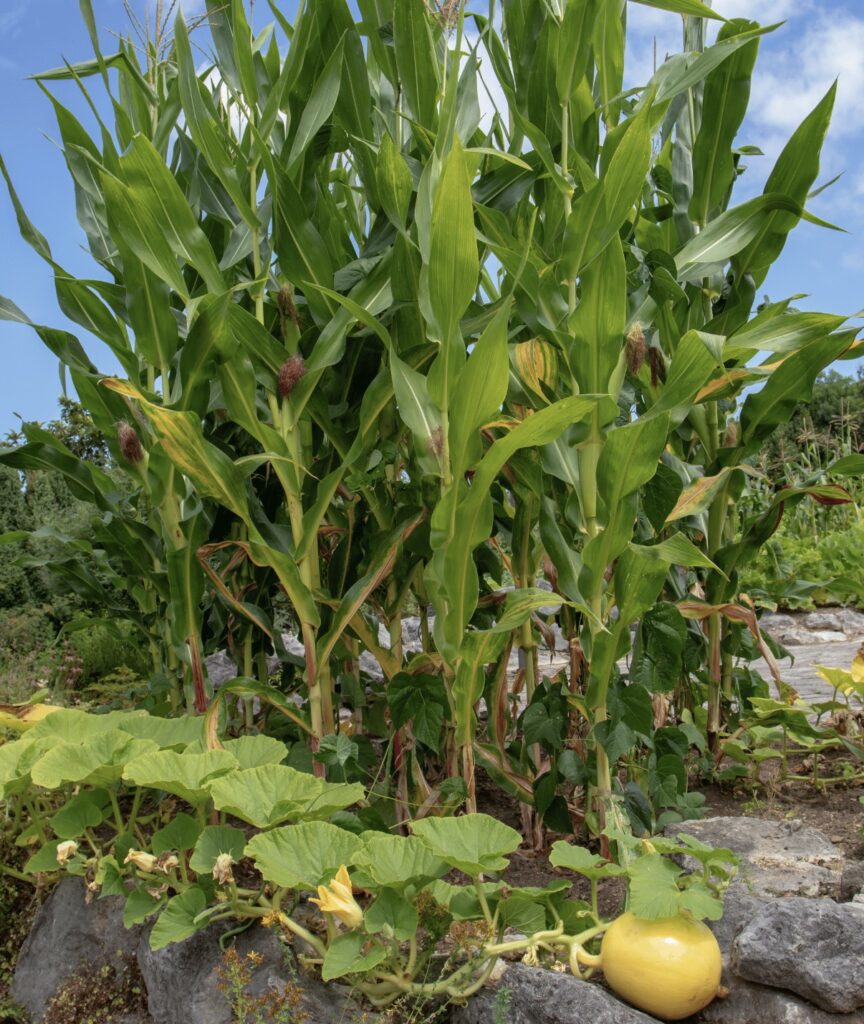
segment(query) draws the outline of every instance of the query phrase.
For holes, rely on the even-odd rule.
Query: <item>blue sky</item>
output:
[[[805,292],[809,297],[798,302],[799,307],[855,315],[864,305],[864,163],[858,155],[864,152],[864,4],[859,0],[715,0],[715,7],[728,16],[755,16],[764,24],[786,19],[786,24],[763,43],[753,87],[751,111],[738,142],[759,146],[767,155],[752,158],[738,201],[760,189],[776,155],[795,127],[839,75],[838,107],[823,161],[823,181],[843,171],[842,181],[811,203],[811,211],[848,229],[844,236],[805,224],[796,230],[765,289],[774,300]],[[83,237],[75,219],[74,197],[61,155],[51,140],[56,134],[49,103],[34,83],[26,80],[27,74],[90,56],[89,43],[74,0],[1,0],[0,31],[0,147],[32,221],[50,239],[56,260],[78,276],[92,275],[94,266],[81,247]],[[27,327],[0,321],[0,435],[17,424],[16,412],[26,419],[49,419],[55,415],[59,383],[56,361]],[[4,193],[0,192],[0,293],[13,299],[34,321],[72,329],[57,308],[50,271],[19,237],[12,210]],[[680,47],[680,20],[675,16],[630,3],[628,78],[635,83],[650,78],[655,38],[659,57]],[[121,0],[93,0],[106,51],[111,49],[110,30],[125,31],[127,24]],[[99,367],[109,372],[115,369],[99,342],[82,338]],[[63,102],[84,115],[76,88],[62,83],[57,92]],[[260,0],[255,20],[259,28],[266,22],[267,6]],[[192,15],[203,6],[203,0],[183,0]],[[144,0],[133,0],[136,11],[145,12]],[[294,3],[282,3],[289,15]]]

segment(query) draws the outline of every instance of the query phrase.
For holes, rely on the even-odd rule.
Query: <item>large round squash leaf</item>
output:
[[[245,853],[254,860],[258,869],[266,880],[283,887],[294,889],[313,889],[332,880],[340,866],[349,864],[363,844],[363,839],[330,823],[313,821],[284,827],[256,835],[246,846]]]
[[[178,753],[172,750],[162,750],[139,757],[127,764],[122,778],[129,783],[171,793],[194,805],[202,805],[210,799],[210,793],[206,783],[237,768],[238,763],[235,757],[226,750],[218,750],[197,754]]]
[[[476,813],[452,818],[425,818],[411,823],[412,832],[421,839],[435,855],[441,858],[453,867],[473,877],[485,872],[496,872],[505,869],[509,862],[504,855],[511,853],[521,844],[521,837],[518,832],[488,815]]]
[[[287,766],[271,764],[239,771],[217,779],[209,785],[216,808],[230,814],[259,828],[267,828],[285,821],[306,821],[327,819],[334,813],[362,800],[366,792],[361,784],[330,783]]]

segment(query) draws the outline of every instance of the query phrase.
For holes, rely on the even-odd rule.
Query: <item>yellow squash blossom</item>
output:
[[[318,898],[311,898],[310,902],[317,904],[322,912],[331,913],[350,929],[357,929],[363,921],[363,911],[353,896],[353,889],[346,866],[342,865],[329,886],[318,886]]]
[[[71,858],[77,853],[78,847],[78,843],[74,841],[70,840],[59,843],[56,852],[56,857],[58,865],[65,866]]]
[[[124,865],[131,863],[137,868],[142,871],[149,873],[154,873],[157,869],[157,858],[151,854],[133,849],[129,851],[124,861]]]

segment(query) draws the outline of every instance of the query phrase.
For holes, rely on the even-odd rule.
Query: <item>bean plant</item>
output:
[[[624,71],[627,0],[521,0],[436,4],[415,0],[302,0],[292,22],[276,0],[248,9],[241,0],[210,0],[200,25],[162,11],[142,48],[131,36],[102,51],[90,0],[80,0],[95,55],[34,77],[53,109],[94,274],[78,279],[57,263],[46,237],[29,220],[1,163],[22,236],[51,267],[62,312],[106,346],[123,372],[106,376],[73,333],[34,323],[9,299],[0,299],[0,316],[30,325],[58,360],[131,483],[121,494],[107,475],[31,424],[24,445],[0,455],[7,466],[60,470],[75,495],[92,503],[98,551],[123,584],[173,711],[206,715],[203,758],[230,759],[230,745],[269,731],[291,744],[290,762],[338,785],[364,774],[385,825],[413,821],[417,836],[460,806],[476,812],[478,768],[524,806],[525,829],[627,834],[699,814],[699,799],[687,791],[691,761],[719,752],[729,714],[766,685],[743,686],[735,657],[773,656],[737,583],[739,570],[771,536],[786,509],[806,499],[849,501],[845,488],[823,479],[783,487],[755,511],[738,514],[761,447],[832,362],[858,353],[844,315],[796,311],[787,298],[757,304],[757,293],[801,220],[832,228],[808,211],[836,93],[833,85],[783,147],[760,194],[739,201],[758,151],[738,142],[761,40],[779,27],[729,19],[699,0],[637,0],[683,22],[683,49],[632,89]],[[214,693],[204,656],[226,648],[236,660],[238,677]],[[566,644],[570,667],[546,679],[540,645]],[[86,125],[60,99],[77,89],[90,107]],[[402,638],[407,618],[419,618],[419,649]]]

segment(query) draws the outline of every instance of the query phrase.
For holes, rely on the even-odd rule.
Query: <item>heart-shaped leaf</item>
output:
[[[195,845],[202,830],[202,826],[192,816],[180,811],[164,828],[158,830],[153,834],[150,845],[153,854],[157,856],[165,852],[174,851],[180,852],[192,849]]]
[[[576,846],[564,841],[558,841],[553,844],[549,859],[551,865],[574,871],[590,879],[622,875],[626,873],[626,869],[606,861],[600,856],[592,853],[583,847]]]
[[[127,764],[123,772],[124,780],[138,785],[171,793],[194,805],[206,804],[210,797],[208,782],[237,768],[236,758],[227,751],[217,750],[199,754],[181,754],[171,750],[164,750],[144,755]]]
[[[206,920],[196,924],[195,919],[206,907],[207,899],[203,889],[194,886],[170,899],[151,930],[149,942],[151,949],[155,951],[173,943],[182,941],[207,925]]]
[[[367,952],[363,952],[364,936],[355,932],[348,932],[337,937],[329,946],[322,967],[322,980],[329,981],[350,974],[366,972],[379,964],[388,956],[385,947],[375,944]]]
[[[270,765],[234,772],[213,782],[210,789],[216,808],[263,829],[287,821],[326,819],[334,813],[362,800],[365,795],[363,785],[330,783],[285,765]]]
[[[421,888],[429,882],[446,874],[449,869],[448,863],[436,856],[422,840],[416,837],[393,836],[380,833],[364,833],[364,844],[355,855],[352,862],[377,886],[390,887],[401,891],[410,885]]]
[[[90,736],[77,743],[60,743],[47,752],[31,769],[31,776],[34,783],[48,789],[55,789],[70,782],[103,787],[113,786],[118,782],[126,765],[135,758],[159,750],[154,741],[136,739],[118,730],[110,730],[97,735]]]
[[[521,837],[518,832],[488,815],[477,813],[455,818],[425,818],[411,823],[412,832],[423,841],[433,853],[455,868],[473,877],[485,872],[496,872],[505,869],[509,862],[505,856],[517,849],[521,842]]]
[[[328,823],[315,821],[281,828],[257,835],[246,845],[245,853],[254,860],[258,869],[266,880],[280,886],[293,889],[312,889],[331,880],[340,866],[350,864],[364,841],[359,837]]]
[[[272,737],[261,735],[245,735],[238,738],[223,741],[223,748],[235,756],[241,769],[248,769],[271,765],[278,765],[288,756],[288,750],[284,743]],[[205,752],[208,748],[202,738],[188,748],[186,752],[193,753]]]
[[[204,828],[194,847],[194,851],[189,862],[190,867],[198,874],[212,874],[217,860],[222,855],[229,855],[233,864],[238,862],[243,858],[246,836],[240,829],[228,826],[209,826]]]

